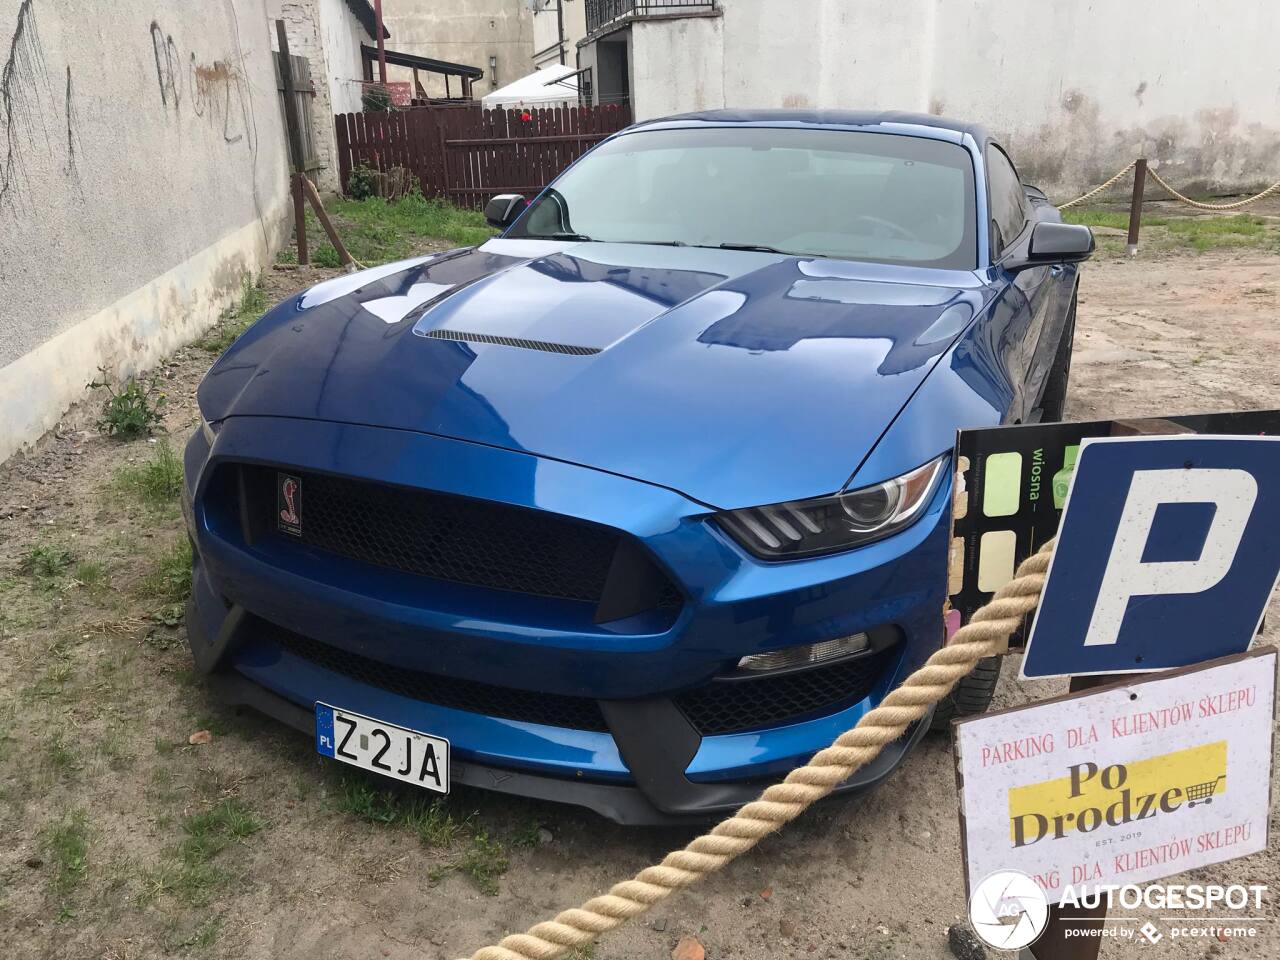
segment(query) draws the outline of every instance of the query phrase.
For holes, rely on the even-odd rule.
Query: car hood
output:
[[[275,309],[222,356],[200,387],[201,410],[209,421],[239,415],[309,418],[419,431],[577,463],[671,488],[710,506],[727,509],[820,495],[840,490],[952,341],[984,305],[986,291],[976,275],[749,252],[621,244],[494,240],[481,246],[327,281]]]

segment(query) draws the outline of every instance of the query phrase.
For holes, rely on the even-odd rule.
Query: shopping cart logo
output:
[[[1214,780],[1186,786],[1185,793],[1188,808],[1194,807],[1198,804],[1211,804],[1214,794],[1219,783],[1225,779],[1225,775],[1220,774]]]

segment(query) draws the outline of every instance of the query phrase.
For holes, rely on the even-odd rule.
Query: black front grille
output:
[[[426,703],[489,716],[570,729],[607,732],[608,728],[596,700],[528,691],[409,670],[336,648],[259,620],[256,635],[270,640],[282,648],[323,668],[371,686]]]
[[[664,611],[669,623],[683,602],[681,593],[638,544],[616,530],[541,511],[414,488],[399,487],[360,479],[242,464],[250,530],[357,560],[415,575],[496,590],[594,604],[599,612],[613,611],[609,619],[656,609]],[[281,531],[277,523],[277,485],[285,476],[297,478],[300,521],[293,530]],[[616,558],[625,554],[632,565],[625,569],[634,573],[637,554],[644,576],[608,576]],[[648,585],[647,593],[637,594],[633,586],[639,580]]]
[[[764,728],[837,712],[865,698],[897,655],[898,647],[893,647],[869,656],[777,676],[727,681],[715,681],[676,697],[676,703],[698,732],[705,736],[732,733]]]

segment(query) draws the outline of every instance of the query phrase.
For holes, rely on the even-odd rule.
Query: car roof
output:
[[[990,137],[981,125],[934,115],[897,111],[886,111],[766,109],[723,109],[688,113],[645,121],[628,129],[685,128],[707,125],[730,125],[808,127],[822,129],[848,129],[891,126],[894,133],[910,133],[958,142],[967,134],[978,144],[985,144]]]

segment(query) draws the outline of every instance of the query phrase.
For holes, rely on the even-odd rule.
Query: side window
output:
[[[1020,233],[1027,219],[1026,196],[1016,171],[1004,151],[993,145],[987,149],[987,171],[989,192],[993,258],[1000,256],[1004,246]]]

